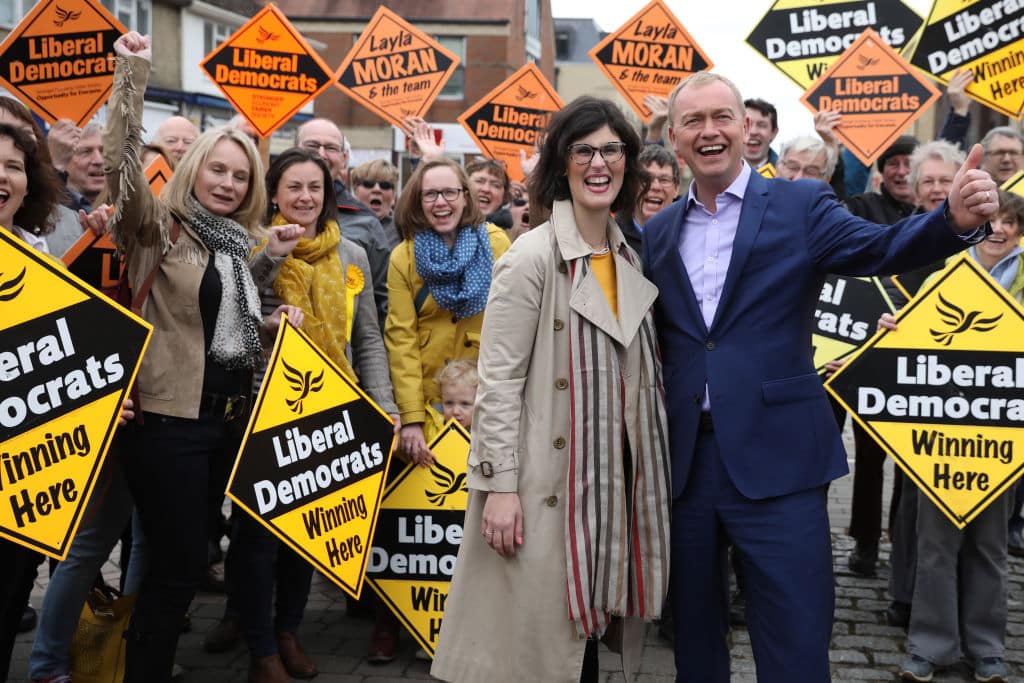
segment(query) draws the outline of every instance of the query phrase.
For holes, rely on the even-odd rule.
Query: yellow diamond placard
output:
[[[757,173],[764,177],[769,179],[777,177],[777,169],[771,162],[767,162],[756,169]]]
[[[1001,189],[1024,197],[1024,170],[1015,174],[1009,178],[1001,185]]]
[[[962,529],[1015,482],[1024,470],[1024,354],[1020,341],[1024,336],[1024,311],[1008,293],[965,253],[927,283],[897,316],[898,330],[878,332],[825,386],[953,523]]]
[[[459,58],[434,39],[416,28],[397,14],[382,5],[378,9],[361,35],[336,72],[335,83],[345,93],[394,126],[404,128],[403,117],[425,115],[459,64]]]
[[[819,373],[824,372],[826,362],[846,359],[874,333],[878,318],[883,312],[894,313],[894,307],[879,278],[863,278],[830,274],[827,278],[820,293],[815,314],[815,329],[812,338],[815,368]]]
[[[349,594],[360,597],[394,436],[392,420],[303,333],[289,324],[282,324],[228,486],[227,496]]]
[[[842,113],[842,122],[833,131],[856,157],[869,167],[939,96],[939,92],[904,59],[884,42],[873,30],[867,28],[807,91],[800,100],[813,112],[829,110]]]
[[[199,65],[241,115],[245,117],[261,137],[267,137],[327,87],[332,82],[332,75],[326,64],[285,16],[275,5],[269,3],[225,41],[214,49]]]
[[[52,124],[62,118],[70,119],[79,127],[84,126],[108,99],[113,83],[114,61],[113,42],[127,30],[98,0],[39,0],[0,45],[0,86],[15,94],[26,106]]]
[[[450,421],[429,445],[436,462],[430,468],[409,464],[388,488],[381,506],[379,526],[374,542],[367,580],[372,588],[428,653],[433,656],[462,534],[467,499],[466,468],[470,445],[470,435],[454,421]]]
[[[746,40],[749,45],[804,90],[810,87],[855,40],[865,29],[870,28],[877,32],[881,39],[897,51],[907,50],[923,23],[922,18],[901,0],[776,0],[755,27]]]
[[[556,92],[537,66],[531,62],[522,67],[459,116],[458,120],[480,148],[488,157],[504,162],[511,179],[520,181],[526,178],[520,163],[519,153],[532,154],[539,135],[545,130],[552,114],[562,108],[563,104]]]
[[[651,110],[643,104],[644,97],[650,93],[667,99],[674,86],[691,73],[710,69],[713,65],[708,57],[697,44],[663,0],[653,0],[594,47],[589,53],[591,58],[637,113],[644,121],[651,116]]]
[[[965,87],[966,93],[987,106],[1007,116],[1019,118],[1024,107],[1024,33],[1021,23],[1024,18],[1024,3],[1001,0],[935,0],[911,60],[914,65],[946,85],[957,69],[968,69],[974,73],[974,80]]]
[[[0,380],[4,389],[0,394],[0,536],[60,560],[65,557],[108,451],[121,410],[153,328],[60,267],[59,263],[32,249],[8,231],[0,227]]]

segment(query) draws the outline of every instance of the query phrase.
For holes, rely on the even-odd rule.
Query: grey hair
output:
[[[811,136],[803,135],[788,140],[781,145],[779,156],[779,164],[790,152],[797,154],[808,152],[815,154],[825,153],[825,163],[822,170],[824,181],[830,180],[837,162],[837,157],[829,147],[819,138]]]
[[[1024,134],[1017,130],[1009,126],[998,126],[989,130],[980,142],[984,150],[988,151],[994,138],[998,136],[1006,137],[1014,139],[1024,145]]]
[[[966,154],[955,145],[945,140],[935,140],[918,146],[911,155],[909,160],[910,170],[908,178],[908,182],[915,192],[919,178],[921,165],[927,160],[934,160],[953,165],[958,168],[965,162]]]

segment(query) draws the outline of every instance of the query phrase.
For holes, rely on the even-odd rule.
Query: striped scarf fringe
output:
[[[658,618],[667,588],[669,553],[669,467],[668,438],[660,360],[651,311],[647,312],[638,333],[641,352],[640,393],[637,408],[637,438],[631,449],[632,487],[628,496],[625,489],[627,479],[623,459],[627,438],[625,385],[615,342],[574,310],[570,312],[570,447],[567,483],[566,539],[568,611],[580,637],[601,636],[614,616],[634,616],[645,619]],[[575,292],[590,269],[589,259],[581,258],[570,263],[571,291]],[[632,265],[637,265],[624,244],[618,253]]]

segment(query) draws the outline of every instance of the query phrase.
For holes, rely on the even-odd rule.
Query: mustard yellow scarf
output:
[[[346,277],[338,251],[341,234],[337,222],[330,220],[319,234],[310,239],[301,238],[292,252],[283,263],[274,282],[274,293],[287,304],[300,307],[306,315],[302,329],[351,379],[356,380],[356,375],[345,354],[347,343],[347,327]],[[272,222],[274,226],[288,224],[279,213]]]

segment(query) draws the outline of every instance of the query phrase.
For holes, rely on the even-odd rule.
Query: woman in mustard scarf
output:
[[[269,167],[266,178],[267,194],[271,201],[267,219],[272,226],[297,224],[305,230],[289,257],[280,259],[273,271],[253,274],[262,293],[262,306],[273,308],[284,301],[304,311],[303,331],[386,412],[399,422],[393,398],[386,356],[371,289],[365,286],[370,267],[364,250],[341,235],[329,169],[316,153],[295,147],[281,154]],[[318,671],[295,637],[309,593],[313,566],[283,545],[245,513],[237,516],[227,563],[229,593],[225,621],[237,619],[251,654],[249,681],[286,683],[293,678],[312,678]],[[270,619],[276,578],[276,617]]]

